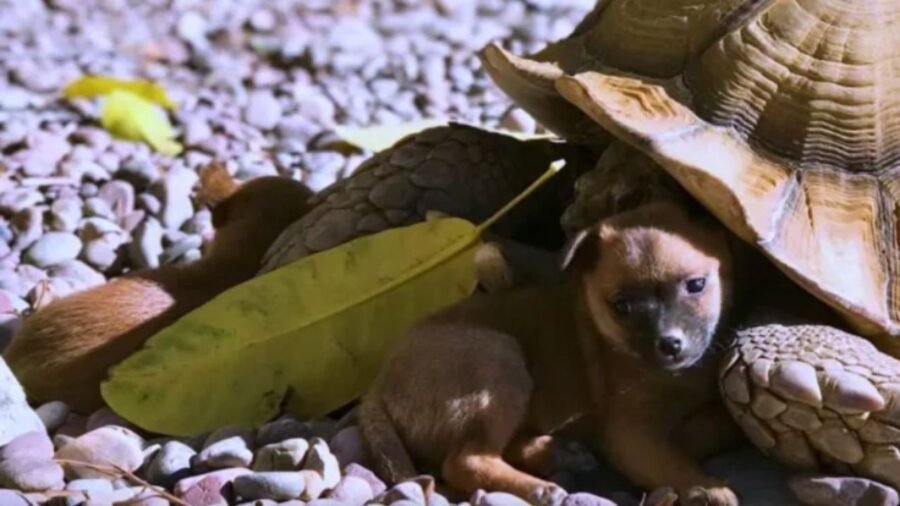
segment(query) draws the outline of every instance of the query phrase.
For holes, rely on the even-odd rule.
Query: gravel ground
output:
[[[317,191],[349,173],[367,155],[336,152],[333,126],[386,124],[424,118],[448,118],[523,131],[535,130],[534,121],[502,96],[482,72],[473,52],[491,40],[500,40],[515,52],[526,53],[568,33],[591,5],[593,0],[346,0],[250,1],[2,0],[0,8],[0,188],[0,344],[8,337],[19,321],[18,315],[56,298],[135,268],[195,260],[211,231],[210,214],[192,200],[197,168],[212,158],[224,159],[240,179],[275,173],[301,179]],[[174,158],[151,152],[146,145],[115,140],[98,126],[99,101],[60,99],[60,89],[86,72],[152,79],[162,83],[179,105],[172,118],[186,151]]]
[[[316,191],[349,174],[367,155],[336,151],[335,125],[381,125],[424,118],[445,118],[527,132],[535,130],[535,122],[501,95],[481,70],[474,52],[490,40],[500,40],[517,53],[531,52],[568,33],[591,6],[592,0],[311,0],[286,1],[94,0],[0,0],[0,349],[15,330],[22,315],[58,297],[99,283],[132,269],[195,260],[212,231],[209,212],[195,202],[193,192],[198,168],[211,159],[223,159],[240,179],[276,173],[303,180]],[[63,468],[50,457],[92,462],[128,470],[194,504],[271,504],[299,496],[310,502],[323,495],[343,503],[446,504],[429,477],[388,489],[360,464],[366,461],[355,427],[328,420],[305,424],[287,417],[251,432],[229,427],[193,440],[145,439],[106,409],[86,418],[71,414],[60,402],[37,408],[54,441],[41,431],[28,433],[0,449],[0,505],[16,505],[68,494],[61,504],[109,504],[157,494],[129,481],[84,468]],[[88,73],[157,80],[179,104],[172,118],[186,151],[174,158],[153,153],[143,144],[114,140],[98,125],[99,101],[60,99],[60,90],[70,81]],[[524,504],[510,495],[479,493],[470,500],[479,506]],[[170,501],[156,497],[128,504],[165,505]],[[5,488],[34,492],[28,498]],[[602,504],[590,496],[583,504]]]

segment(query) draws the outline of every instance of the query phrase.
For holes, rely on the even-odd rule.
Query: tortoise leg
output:
[[[900,487],[900,451],[896,448],[900,440],[900,360],[880,351],[869,340],[828,325],[771,323],[749,327],[738,332],[720,372],[720,384],[727,407],[751,441],[763,451],[796,468],[807,470],[828,468],[839,473],[860,475]]]

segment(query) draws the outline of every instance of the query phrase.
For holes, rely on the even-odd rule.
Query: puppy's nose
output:
[[[680,354],[683,348],[683,343],[681,338],[673,336],[662,336],[658,343],[658,349],[663,355],[669,358],[677,358]]]

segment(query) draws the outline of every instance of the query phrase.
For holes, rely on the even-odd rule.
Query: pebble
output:
[[[253,464],[254,471],[276,471],[299,470],[306,456],[309,445],[305,439],[301,438],[291,438],[280,442],[262,446],[257,452]]]
[[[54,452],[53,444],[46,432],[42,430],[23,433],[10,441],[0,449],[0,461],[19,460],[48,460],[52,459]]]
[[[78,437],[57,451],[55,458],[104,466],[111,466],[130,471],[134,471],[142,465],[144,457],[141,438],[131,430],[122,427],[112,426],[105,426],[86,433]],[[94,478],[111,479],[110,475],[106,473],[75,464],[66,464],[66,475],[75,478]]]
[[[307,453],[303,469],[317,472],[321,477],[326,488],[331,488],[335,486],[340,479],[340,466],[336,458],[331,452],[327,444],[324,440],[317,438],[313,438],[310,442],[310,447]]]
[[[20,435],[35,431],[43,431],[44,427],[40,418],[28,405],[22,388],[2,358],[0,358],[0,446],[5,445]]]
[[[227,484],[232,482],[236,477],[251,473],[251,471],[245,468],[231,468],[229,469],[224,469],[185,478],[178,480],[173,488],[175,495],[182,496],[191,488],[198,484],[202,481],[206,480],[208,489],[211,483],[218,484],[216,490],[219,490]]]
[[[160,266],[160,258],[164,250],[162,243],[163,229],[159,221],[154,218],[148,218],[137,227],[134,234],[134,240],[129,246],[129,252],[131,260],[138,268],[154,268]]]
[[[343,467],[354,462],[364,465],[369,465],[371,459],[365,442],[358,426],[351,426],[345,428],[340,431],[330,440],[328,445],[331,452],[337,459],[341,467]]]
[[[897,506],[900,502],[900,497],[895,489],[881,483],[863,478],[855,477],[801,476],[792,477],[789,481],[789,487],[801,503],[813,506]]]
[[[72,232],[76,230],[83,216],[82,210],[83,204],[80,198],[77,197],[59,198],[51,205],[51,225],[55,231]]]
[[[562,506],[616,506],[616,503],[608,499],[588,493],[574,493],[566,496],[562,503]]]
[[[49,459],[22,459],[20,460],[5,460],[0,463],[0,487],[12,488],[28,492],[37,492],[62,488],[64,484],[64,474],[63,469],[60,465]]]
[[[171,170],[163,179],[158,196],[162,204],[160,215],[160,220],[163,226],[168,229],[179,229],[194,213],[193,204],[190,197],[191,191],[198,178],[195,172],[186,169]]]
[[[63,401],[51,401],[36,408],[36,413],[41,420],[47,431],[51,433],[54,432],[63,425],[70,412],[69,408]]]
[[[343,469],[344,476],[352,476],[360,478],[367,482],[374,496],[380,495],[386,491],[387,487],[385,483],[379,478],[372,471],[365,467],[356,463],[351,463]]]
[[[195,460],[194,465],[215,469],[223,468],[244,467],[249,467],[253,459],[253,453],[248,447],[246,441],[239,436],[234,436],[216,442],[203,449],[197,456]]]
[[[145,472],[146,478],[150,483],[170,488],[181,479],[188,477],[192,473],[191,462],[196,453],[194,449],[178,441],[170,441],[165,443],[152,459]]]
[[[238,476],[234,481],[234,488],[237,494],[246,499],[263,499],[286,500],[299,498],[306,488],[306,481],[303,475],[298,472],[286,471],[272,471],[270,472],[260,472]]]
[[[244,118],[250,124],[264,130],[269,130],[275,128],[278,124],[282,116],[282,107],[278,101],[271,92],[263,90],[251,93],[244,111]]]
[[[344,476],[338,483],[329,493],[329,498],[337,500],[352,506],[361,506],[374,497],[373,491],[366,480],[355,476]]]
[[[38,267],[48,267],[68,261],[76,259],[81,250],[82,246],[81,240],[75,234],[68,232],[48,232],[42,236],[32,245],[28,249],[25,256],[25,260]]]

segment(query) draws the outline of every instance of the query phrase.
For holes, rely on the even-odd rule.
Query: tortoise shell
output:
[[[649,155],[738,236],[757,246],[797,283],[841,312],[859,333],[869,336],[900,336],[900,0],[609,0],[600,2],[571,36],[528,58],[513,56],[494,44],[482,50],[482,62],[497,84],[548,128],[573,141],[592,142],[599,137],[596,125]]]

